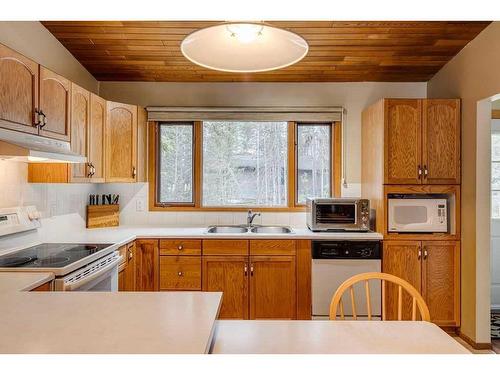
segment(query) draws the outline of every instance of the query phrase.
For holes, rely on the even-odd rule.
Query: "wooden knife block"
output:
[[[119,226],[119,205],[87,205],[87,211],[86,228],[95,228],[108,227]]]

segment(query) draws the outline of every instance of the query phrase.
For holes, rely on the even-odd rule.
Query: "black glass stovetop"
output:
[[[75,262],[112,245],[110,244],[82,244],[44,243],[34,246],[5,255],[0,256],[0,267],[15,268],[61,268]]]

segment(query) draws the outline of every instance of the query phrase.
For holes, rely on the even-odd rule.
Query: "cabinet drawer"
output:
[[[296,255],[296,242],[293,240],[250,240],[250,255]]]
[[[248,255],[248,240],[203,240],[203,255]]]
[[[201,290],[201,257],[197,256],[160,256],[160,290]]]
[[[201,255],[201,240],[192,240],[175,239],[171,240],[160,240],[160,255]]]

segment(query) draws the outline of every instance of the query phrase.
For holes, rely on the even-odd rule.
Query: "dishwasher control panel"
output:
[[[312,258],[315,259],[381,259],[381,241],[357,241],[353,240],[349,241],[321,241],[312,241]]]

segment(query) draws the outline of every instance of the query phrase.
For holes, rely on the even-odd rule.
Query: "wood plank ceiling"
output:
[[[305,38],[310,46],[309,52],[303,60],[292,66],[272,72],[246,74],[220,72],[197,66],[186,59],[180,51],[180,43],[186,35],[198,29],[219,23],[210,21],[78,21],[47,21],[42,24],[100,81],[238,82],[322,82],[363,81],[427,81],[468,43],[480,33],[490,22],[454,22],[344,21],[340,22],[326,21],[268,21],[272,25],[290,30]]]

